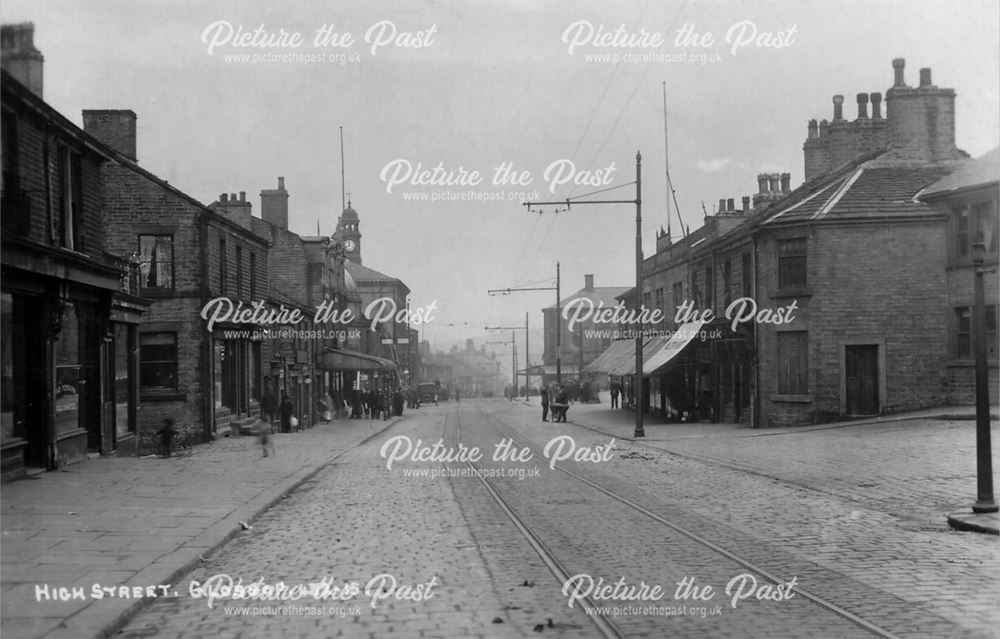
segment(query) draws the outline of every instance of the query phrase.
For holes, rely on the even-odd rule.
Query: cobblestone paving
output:
[[[385,437],[402,432],[429,442],[440,438],[445,411],[432,408],[400,423],[379,440],[348,453],[254,523],[252,528],[183,580],[185,585],[221,574],[250,581],[261,579],[268,583],[302,584],[328,578],[335,584],[357,582],[362,592],[343,601],[325,601],[317,614],[295,614],[287,609],[255,616],[233,612],[243,603],[251,611],[255,605],[279,604],[283,602],[251,601],[217,602],[213,608],[183,592],[176,597],[157,602],[123,629],[120,637],[364,637],[524,637],[510,617],[517,612],[505,606],[471,536],[446,479],[405,477],[403,470],[418,464],[396,463],[390,471],[377,453]],[[386,574],[388,589],[373,606],[368,586],[374,577]],[[415,601],[405,597],[403,586],[432,582],[428,597]],[[311,596],[297,602],[310,609],[318,606]],[[374,595],[384,591],[375,585]]]
[[[705,527],[741,531],[766,542],[740,550],[763,565],[776,564],[813,576],[819,589],[835,601],[851,601],[860,609],[891,620],[890,628],[904,635],[949,636],[996,636],[1000,618],[996,608],[1000,559],[996,537],[948,530],[943,515],[965,501],[975,475],[954,470],[970,450],[970,422],[911,421],[892,424],[756,435],[745,434],[692,436],[692,426],[674,436],[649,428],[650,440],[619,443],[618,457],[623,467],[614,472],[598,469],[605,480],[627,491],[642,487],[647,499],[665,499]],[[612,434],[632,433],[629,420],[606,412],[579,409],[575,419]],[[607,435],[586,432],[569,424],[560,427],[584,443],[607,441]],[[901,608],[886,605],[884,594],[906,604]],[[604,424],[593,417],[612,415]],[[758,551],[765,546],[771,548],[771,556]],[[740,548],[739,538],[729,542]]]

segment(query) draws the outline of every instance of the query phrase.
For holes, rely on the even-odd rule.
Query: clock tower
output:
[[[361,252],[361,234],[359,230],[359,218],[357,213],[352,207],[349,200],[347,207],[338,219],[337,234],[344,247],[346,258],[350,261],[359,265],[362,265]]]

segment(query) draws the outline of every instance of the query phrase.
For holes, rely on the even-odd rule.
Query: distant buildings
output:
[[[442,388],[447,390],[450,397],[454,397],[455,390],[459,392],[461,397],[502,397],[506,380],[500,371],[500,363],[492,353],[486,354],[485,345],[476,350],[472,339],[467,339],[464,351],[455,347],[448,353],[431,353],[429,342],[421,342],[420,367],[420,382],[440,382]]]

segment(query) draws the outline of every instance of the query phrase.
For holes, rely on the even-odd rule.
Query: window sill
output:
[[[975,365],[975,359],[954,359],[947,362],[946,366],[949,368],[973,368]],[[1000,366],[1000,360],[994,359],[987,359],[987,367],[996,367]]]
[[[187,393],[178,391],[140,391],[140,402],[160,402],[185,401],[187,397]]]
[[[808,298],[812,296],[812,291],[811,287],[805,286],[798,286],[796,287],[789,287],[781,288],[770,294],[770,299],[793,298]]]
[[[811,403],[812,399],[811,395],[794,395],[776,394],[771,397],[771,402],[794,403]]]

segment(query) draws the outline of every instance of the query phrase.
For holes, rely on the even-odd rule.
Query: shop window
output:
[[[140,383],[143,391],[175,391],[178,387],[178,361],[177,334],[170,332],[158,332],[156,333],[141,333],[140,338]]]
[[[79,427],[81,407],[82,376],[81,365],[81,329],[77,307],[73,303],[68,303],[63,306],[61,317],[61,329],[55,344],[56,383],[55,390],[55,420],[57,432],[65,432]]]
[[[955,308],[956,325],[954,350],[955,356],[960,359],[971,359],[975,357],[974,350],[974,339],[971,307]],[[987,305],[985,311],[985,337],[988,359],[993,360],[997,359],[997,344],[998,340],[997,309],[996,305]]]
[[[804,332],[781,332],[777,334],[778,393],[782,395],[806,395],[808,391],[808,333]]]
[[[133,398],[132,373],[132,335],[128,324],[116,323],[114,327],[114,335],[115,375],[114,384],[116,433],[119,438],[134,431],[134,423],[132,419]]]
[[[782,240],[778,241],[778,285],[779,289],[790,287],[799,287],[807,285],[807,238],[797,238],[796,239]]]
[[[173,235],[139,235],[140,267],[141,286],[145,288],[158,289],[172,289],[174,285],[174,260]]]

